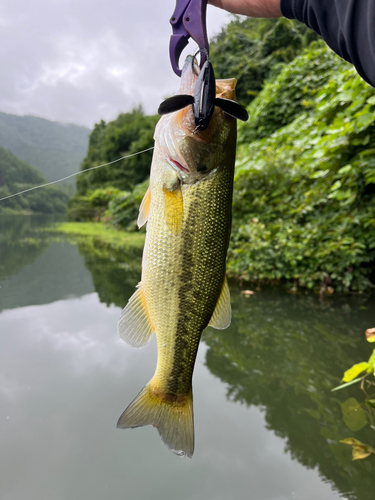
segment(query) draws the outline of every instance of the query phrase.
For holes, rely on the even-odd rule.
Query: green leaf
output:
[[[356,439],[352,438],[347,438],[343,440],[340,440],[341,443],[347,444],[352,446],[352,459],[354,460],[363,459],[367,457],[371,454],[375,454],[375,451],[371,446],[364,444]]]
[[[366,414],[362,408],[359,402],[354,398],[349,398],[341,404],[341,409],[344,421],[346,425],[351,431],[356,432],[360,430],[367,425],[367,421]]]
[[[347,165],[339,169],[338,174],[343,174],[348,172],[352,170],[352,166],[351,165]]]
[[[340,188],[342,184],[340,180],[337,180],[332,186],[330,190],[333,191],[334,191]]]
[[[349,382],[351,381],[361,373],[369,368],[371,368],[371,365],[367,362],[361,362],[352,366],[349,370],[345,371],[343,378],[343,382]]]
[[[369,365],[370,370],[368,370],[369,372],[371,371],[375,372],[375,349],[374,349],[372,354],[369,359],[368,363],[370,366]]]
[[[313,179],[322,178],[326,176],[330,171],[331,170],[327,169],[325,170],[320,170],[311,175],[310,178]]]
[[[375,409],[375,399],[369,399],[365,401],[366,405],[368,405],[370,407]]]

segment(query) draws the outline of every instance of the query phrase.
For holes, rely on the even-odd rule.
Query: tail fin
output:
[[[149,382],[142,390],[126,409],[118,420],[117,427],[122,429],[150,425],[156,427],[163,441],[170,450],[177,455],[182,457],[187,456],[191,458],[194,451],[194,434],[193,411],[192,392],[182,401],[171,402],[171,401],[153,393]]]

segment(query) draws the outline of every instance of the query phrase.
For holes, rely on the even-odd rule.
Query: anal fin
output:
[[[150,340],[154,330],[149,317],[144,296],[142,291],[141,284],[139,284],[138,288],[128,301],[120,316],[117,327],[118,335],[129,345],[136,348],[140,348],[147,344]]]
[[[228,286],[227,279],[225,276],[220,296],[213,314],[210,321],[208,325],[216,329],[226,329],[230,325],[231,319],[231,308],[229,287]]]

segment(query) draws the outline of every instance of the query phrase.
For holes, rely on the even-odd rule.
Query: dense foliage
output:
[[[135,230],[139,206],[147,187],[152,157],[152,151],[133,156],[99,169],[93,170],[82,175],[77,178],[77,193],[69,202],[67,214],[70,220],[80,221],[99,220],[109,220],[115,225],[130,230]],[[133,109],[130,113],[120,114],[117,119],[107,124],[103,121],[96,125],[90,137],[87,155],[81,166],[82,170],[112,161],[118,158],[136,153],[152,147],[154,142],[153,137],[155,126],[160,116],[146,116],[141,107]]]
[[[90,136],[88,152],[81,166],[82,170],[112,161],[124,156],[130,155],[153,146],[153,135],[158,116],[146,116],[139,106],[129,113],[120,114],[117,119],[107,124],[103,121],[95,125],[94,129]],[[77,188],[79,196],[85,194],[94,189],[113,186],[121,190],[131,190],[137,184],[145,180],[149,174],[152,155],[152,151],[106,166],[99,169],[93,170],[77,178]]]
[[[22,212],[53,213],[64,213],[69,196],[66,190],[62,188],[54,186],[47,186],[42,190],[37,190],[9,199],[0,202],[0,213]],[[37,169],[22,161],[9,151],[0,146],[0,198],[2,198],[19,191],[25,190],[33,186],[45,183],[46,179],[43,176]]]
[[[67,209],[67,213],[69,220],[80,222],[84,222],[94,220],[100,220],[105,217],[109,202],[116,197],[120,195],[121,191],[119,189],[111,187],[99,188],[89,192],[84,195],[76,195],[69,200]]]
[[[269,136],[279,128],[292,122],[294,118],[304,111],[313,110],[316,103],[316,96],[322,87],[337,73],[347,68],[346,64],[332,52],[326,49],[324,43],[315,42],[300,56],[296,58],[289,64],[284,66],[279,75],[274,80],[266,82],[259,96],[255,98],[249,108],[249,121],[242,126],[239,138],[239,143],[248,143],[254,140]]]
[[[73,174],[79,170],[79,166],[87,151],[88,137],[90,132],[88,128],[72,124],[54,122],[33,116],[18,116],[4,113],[0,113],[0,145],[9,150],[22,160],[37,168],[49,182]],[[74,178],[65,181],[73,186]]]
[[[277,19],[262,19],[248,18],[242,19],[238,17],[232,20],[211,43],[210,50],[210,58],[213,64],[217,78],[235,77],[237,81],[236,93],[240,103],[246,105],[257,95],[262,88],[266,79],[278,72],[283,65],[293,60],[317,35],[302,24],[285,18]]]
[[[267,137],[244,145],[239,149],[234,198],[234,228],[229,260],[229,272],[250,280],[291,280],[297,286],[320,287],[321,291],[336,289],[342,291],[352,290],[361,291],[369,288],[374,279],[375,259],[375,169],[374,153],[375,135],[375,90],[364,82],[349,65],[342,62],[340,71],[336,70],[327,83],[316,93],[314,106],[308,105],[311,111],[298,114],[293,121]],[[268,86],[250,107],[254,122],[259,126],[258,115],[251,107],[267,107],[262,101],[263,94],[269,108],[281,102],[277,89],[283,89],[279,82],[284,78],[285,70],[274,83],[274,93],[271,100]],[[316,77],[315,68],[304,64],[309,53],[293,61],[293,71],[299,66],[305,69],[304,78],[308,94],[308,79]],[[268,115],[263,113],[263,130],[274,127],[274,114],[270,113],[270,125],[267,121]],[[244,136],[251,127],[250,123],[244,127]],[[329,51],[324,48],[322,54]]]

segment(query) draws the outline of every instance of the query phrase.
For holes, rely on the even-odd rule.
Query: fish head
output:
[[[155,140],[159,142],[167,162],[177,173],[183,184],[193,184],[219,168],[233,162],[236,140],[236,119],[226,113],[215,105],[208,127],[204,130],[197,130],[192,105],[189,105],[180,110],[162,117],[155,132]],[[179,95],[193,95],[199,71],[199,67],[196,62],[196,57],[188,56],[183,67]],[[236,80],[234,78],[225,80],[216,80],[216,97],[235,101],[235,92]]]

